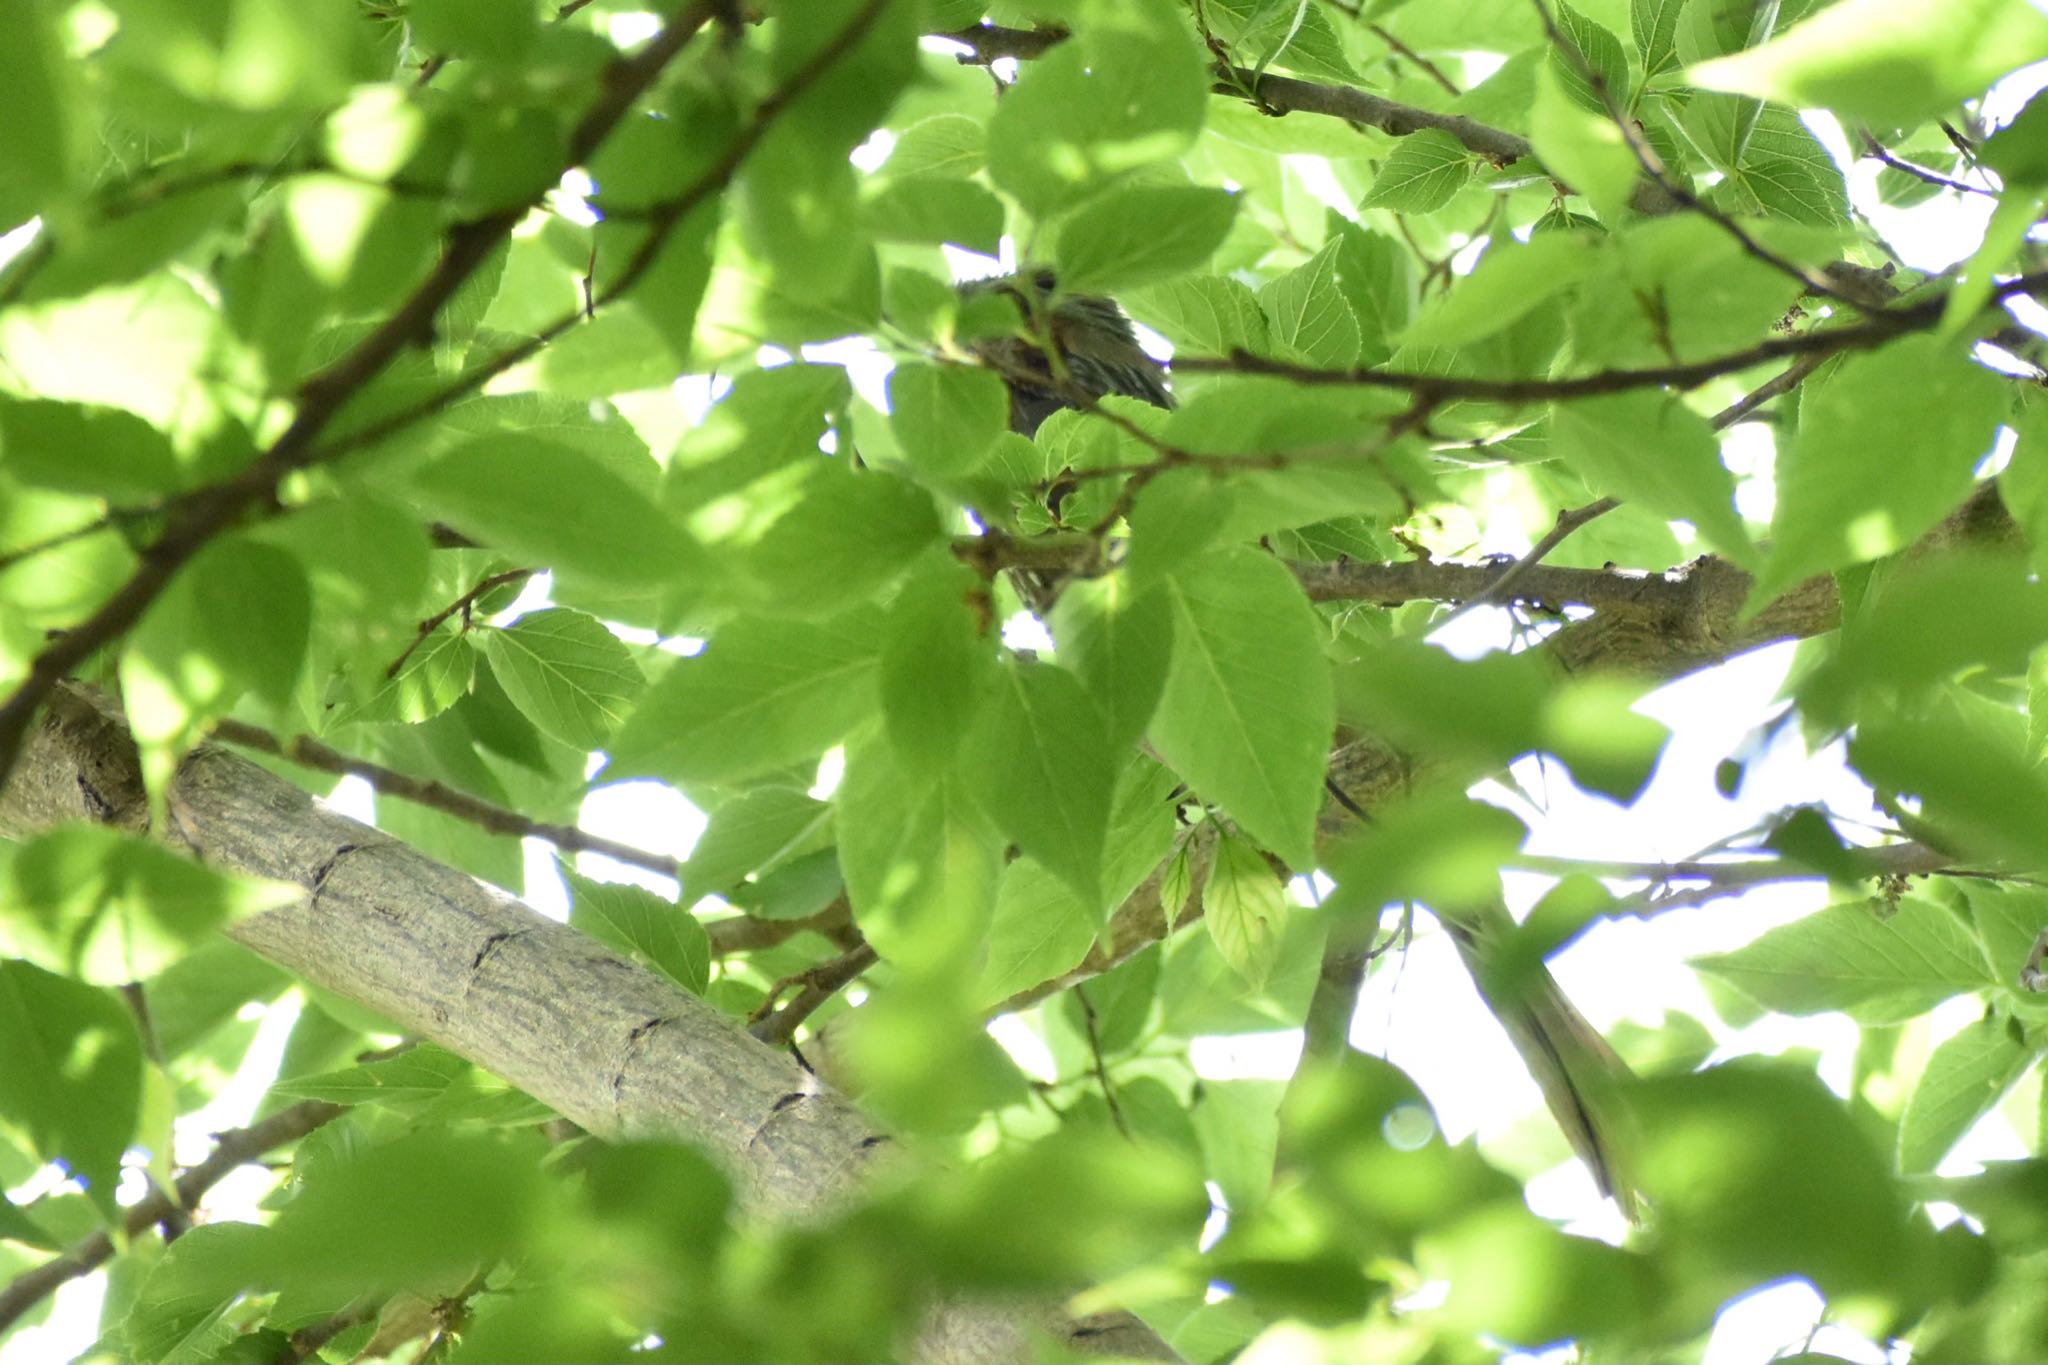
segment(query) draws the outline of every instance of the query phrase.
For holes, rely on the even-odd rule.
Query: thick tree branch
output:
[[[236,922],[228,935],[279,965],[374,1010],[509,1081],[600,1138],[673,1137],[695,1142],[724,1163],[747,1207],[771,1217],[808,1221],[845,1204],[884,1149],[872,1124],[779,1050],[756,1041],[707,1003],[573,930],[379,832],[323,808],[305,793],[234,754],[208,746],[190,755],[167,791],[166,837],[215,867],[296,884],[305,892],[300,902]],[[149,808],[132,740],[117,713],[83,688],[59,688],[0,797],[0,835],[20,839],[65,823],[95,820],[126,828],[147,828]],[[1022,1360],[1035,1328],[1094,1350],[1104,1339],[1043,1303],[992,1307],[950,1303],[936,1308],[918,1354],[931,1361]],[[1156,1338],[1127,1316],[1116,1322],[1130,1353],[1172,1358]]]

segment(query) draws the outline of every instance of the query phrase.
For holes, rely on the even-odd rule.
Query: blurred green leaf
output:
[[[1880,917],[1869,904],[1840,903],[1769,932],[1742,949],[1695,959],[1695,967],[1728,981],[1770,1008],[1797,1015],[1846,1008],[1873,1022],[1909,1018],[1954,995],[1988,988],[1993,982],[1980,945],[1951,912],[1929,902],[1907,898],[1889,917]]]
[[[1944,113],[2007,72],[2048,55],[2048,18],[2028,4],[2014,5],[1998,0],[1843,0],[1818,12],[1759,47],[1693,68],[1688,77],[1705,88],[1737,91],[1798,106],[1823,105],[1851,118],[1881,126],[1906,126]]]
[[[7,953],[100,985],[118,985],[151,977],[175,964],[185,951],[207,942],[219,928],[247,915],[297,901],[303,893],[288,884],[243,877],[206,866],[146,838],[102,826],[75,824],[59,827],[26,842],[0,845],[0,901],[8,910],[0,920],[0,939]]]
[[[0,1053],[0,1115],[42,1161],[60,1161],[81,1179],[94,1206],[109,1223],[117,1216],[115,1191],[121,1157],[135,1133],[142,1093],[143,1055],[132,1014],[113,994],[20,961],[0,961],[0,1031],[11,1041]]]

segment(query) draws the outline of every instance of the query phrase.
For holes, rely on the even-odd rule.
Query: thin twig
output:
[[[1714,430],[1722,430],[1743,420],[1766,402],[1790,392],[1824,363],[1828,357],[1821,355],[1810,355],[1797,359],[1778,375],[1738,399],[1715,415],[1709,423]]]
[[[1367,29],[1384,43],[1394,52],[1406,58],[1455,99],[1465,93],[1439,67],[1405,43],[1383,25],[1368,22]]]
[[[1577,529],[1619,507],[1620,499],[1604,497],[1577,508],[1559,511],[1552,528],[1524,555],[1507,566],[1485,590],[1458,606],[1432,628],[1440,628],[1476,609],[1501,600],[1553,550]]]
[[[520,813],[431,780],[416,778],[375,762],[347,755],[305,735],[284,739],[254,725],[226,718],[216,721],[211,731],[213,738],[277,757],[310,769],[361,778],[380,794],[434,809],[496,834],[538,838],[570,851],[596,853],[636,867],[680,879],[685,861],[592,834],[570,825],[536,821]]]
[[[212,726],[213,738],[277,757],[310,769],[363,779],[381,796],[412,802],[466,821],[492,833],[541,839],[567,851],[594,853],[682,881],[688,861],[596,835],[574,826],[539,821],[433,780],[422,780],[370,761],[347,755],[305,735],[284,739],[244,722],[224,718]],[[844,893],[816,914],[798,919],[764,920],[741,914],[705,924],[713,954],[723,955],[772,947],[802,932],[815,932],[845,948],[858,940]]]
[[[1225,357],[1175,357],[1175,371],[1190,373],[1237,373],[1271,375],[1310,385],[1351,385],[1398,390],[1430,397],[1437,401],[1470,400],[1516,403],[1562,401],[1656,387],[1688,389],[1774,359],[1856,352],[1877,348],[1901,336],[1931,329],[1940,322],[1946,301],[1945,295],[1933,295],[1875,313],[1863,320],[1835,328],[1767,338],[1750,347],[1706,359],[1663,366],[1622,368],[1554,379],[1491,379],[1410,373],[1372,368],[1327,369],[1297,365],[1237,350]],[[2017,276],[1993,288],[1985,306],[1992,307],[2014,297],[2048,291],[2048,269]]]
[[[1525,138],[1460,115],[1450,115],[1388,100],[1353,87],[1326,84],[1267,74],[1219,60],[1212,69],[1214,92],[1245,100],[1268,114],[1310,113],[1334,117],[1398,137],[1430,129],[1445,132],[1472,151],[1501,166],[1533,155],[1532,144]],[[1034,59],[1071,36],[1064,28],[1015,29],[986,25],[934,35],[971,48],[971,55],[960,58],[965,63],[985,65],[1000,58]]]
[[[863,940],[836,959],[779,981],[771,990],[750,1020],[749,1032],[761,1041],[777,1046],[790,1042],[800,1024],[838,992],[880,959],[874,948]],[[774,1007],[782,992],[792,986],[800,986],[799,992],[778,1010]]]
[[[445,608],[420,622],[414,639],[386,669],[384,676],[388,679],[396,678],[406,662],[442,624],[458,613],[463,614],[466,622],[471,608],[481,597],[500,587],[523,581],[540,571],[534,568],[517,568],[486,576]]]
[[[70,530],[56,533],[40,541],[0,554],[0,573],[27,560],[113,528],[118,524],[117,515],[113,510]]]
[[[1076,983],[1073,989],[1081,1010],[1086,1038],[1092,1061],[1092,1071],[1100,1087],[1110,1116],[1119,1133],[1128,1141],[1133,1135],[1123,1113],[1108,1072],[1101,1043],[1097,1014],[1081,983]]]
[[[437,393],[344,439],[321,445],[318,439],[341,409],[399,354],[431,336],[437,314],[524,217],[529,206],[518,204],[449,229],[438,262],[425,279],[397,308],[347,353],[298,385],[296,415],[264,455],[227,480],[196,490],[179,501],[163,534],[141,554],[142,564],[83,622],[57,637],[32,659],[27,676],[0,705],[0,782],[12,771],[36,711],[64,677],[91,655],[130,629],[198,551],[257,507],[276,506],[278,485],[294,471],[340,457],[435,413],[532,353],[582,318],[580,309],[526,344],[509,348]],[[725,153],[670,202],[671,216],[651,231],[606,294],[609,300],[639,282],[666,244],[667,232],[696,206],[722,190],[771,125],[820,77],[854,48],[889,0],[869,0],[833,38],[820,47],[757,106],[753,119],[728,143]],[[584,164],[669,63],[719,11],[719,0],[691,0],[646,46],[612,64],[597,83],[598,98],[567,138],[564,165]]]
[[[255,1124],[217,1135],[215,1149],[207,1159],[176,1176],[171,1191],[153,1191],[124,1212],[124,1243],[180,1211],[193,1208],[202,1196],[230,1172],[277,1147],[301,1138],[347,1111],[343,1107],[322,1101],[305,1101],[282,1110]],[[88,1236],[60,1255],[15,1278],[0,1291],[0,1333],[5,1331],[34,1305],[68,1281],[89,1274],[114,1256],[114,1243],[109,1233],[102,1231]]]
[[[1867,128],[1861,131],[1865,153],[1888,167],[1931,185],[1960,192],[1980,195],[1997,199],[1997,192],[1984,187],[1957,180],[1899,157],[1884,146]]]
[[[1804,284],[1809,291],[1869,314],[1872,309],[1836,287],[1824,272],[1800,264],[1771,250],[1728,214],[1704,200],[1670,173],[1638,124],[1619,106],[1603,75],[1561,31],[1545,0],[1532,0],[1553,50],[1591,87],[1644,173],[1680,206],[1709,220],[1739,244],[1746,254]]]

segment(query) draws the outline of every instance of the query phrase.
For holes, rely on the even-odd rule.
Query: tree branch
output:
[[[304,1101],[247,1127],[218,1134],[214,1151],[204,1161],[179,1174],[168,1192],[156,1188],[125,1212],[123,1241],[140,1235],[154,1225],[195,1207],[204,1194],[233,1170],[278,1147],[293,1142],[347,1111],[342,1107],[322,1101]],[[114,1256],[113,1238],[104,1230],[87,1237],[61,1255],[13,1279],[0,1293],[0,1332],[4,1332],[29,1309],[66,1282],[89,1274]]]
[[[95,651],[123,635],[200,549],[252,510],[275,505],[278,485],[289,474],[373,443],[441,409],[535,351],[583,317],[581,309],[527,343],[509,349],[421,402],[322,448],[316,439],[344,405],[405,349],[429,339],[436,314],[527,213],[523,204],[448,229],[440,261],[407,299],[352,350],[299,385],[295,418],[266,453],[235,477],[191,493],[174,504],[166,531],[142,553],[139,568],[86,620],[36,655],[28,676],[0,706],[0,781],[11,771],[36,710],[62,679]],[[773,123],[807,88],[849,52],[890,0],[869,0],[837,35],[782,81],[714,164],[662,208],[661,220],[604,295],[608,301],[633,286],[651,266],[671,230],[690,210],[722,189]],[[598,78],[599,97],[570,135],[563,169],[584,164],[663,69],[719,10],[718,0],[691,0],[640,51],[617,60]]]
[[[682,881],[687,861],[584,831],[580,827],[540,821],[433,780],[422,780],[375,762],[347,755],[305,735],[285,739],[245,722],[225,718],[211,727],[214,739],[270,755],[312,770],[362,778],[381,796],[409,801],[466,821],[495,834],[543,839],[561,849],[592,853]],[[712,953],[722,955],[771,947],[808,930],[840,943],[851,931],[850,908],[843,893],[823,910],[812,916],[787,920],[762,920],[743,914],[706,922]]]
[[[1281,115],[1297,112],[1325,115],[1400,137],[1427,129],[1446,132],[1472,151],[1502,165],[1534,155],[1529,140],[1460,115],[1449,115],[1391,101],[1352,87],[1324,84],[1259,72],[1220,61],[1214,65],[1214,92],[1247,100],[1265,112]],[[985,25],[933,35],[970,48],[962,63],[985,65],[1002,58],[1035,59],[1071,36],[1064,28],[1019,29]]]
[[[421,779],[374,762],[345,754],[305,735],[282,738],[256,726],[224,718],[212,726],[213,737],[240,747],[266,753],[309,769],[364,779],[380,795],[400,799],[453,816],[495,834],[538,838],[569,851],[597,853],[626,864],[681,880],[683,860],[586,832],[573,825],[543,822],[432,780]]]
[[[767,1217],[806,1221],[843,1206],[861,1187],[882,1145],[871,1122],[782,1053],[755,1040],[703,1000],[509,897],[379,832],[320,807],[309,795],[226,750],[205,746],[188,757],[165,792],[167,837],[218,868],[297,884],[301,901],[237,921],[225,932],[266,959],[384,1015],[503,1078],[600,1138],[673,1137],[698,1143],[730,1172],[742,1205]],[[96,821],[126,828],[147,827],[149,805],[132,739],[121,719],[81,687],[58,689],[0,796],[0,835],[18,839],[69,822]],[[1085,1350],[1103,1342],[1095,1323],[1068,1318],[1048,1301],[993,1305],[946,1303],[933,1306],[918,1354],[934,1362],[1026,1359],[1040,1327]],[[1110,1324],[1129,1353],[1171,1358],[1159,1340],[1126,1314]]]
[[[789,1042],[802,1022],[879,960],[879,956],[869,943],[861,941],[837,958],[778,982],[765,999],[750,1022],[749,1032],[762,1042],[778,1046]],[[775,1003],[782,991],[793,985],[801,988],[788,1004],[774,1010]]]
[[[435,316],[529,210],[522,204],[447,229],[439,261],[408,297],[358,344],[298,385],[294,418],[265,454],[232,479],[197,490],[174,503],[164,533],[142,553],[139,567],[85,622],[61,635],[34,658],[28,676],[0,706],[0,781],[12,770],[35,712],[61,680],[89,656],[127,631],[197,552],[254,507],[274,503],[280,480],[313,461],[315,440],[339,411],[401,352],[430,338]],[[713,0],[690,0],[640,52],[616,60],[598,82],[599,98],[573,131],[563,166],[572,167],[586,160],[664,67],[715,13]]]

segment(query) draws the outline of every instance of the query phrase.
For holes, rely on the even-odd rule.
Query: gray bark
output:
[[[306,893],[299,902],[236,922],[227,933],[276,964],[378,1012],[514,1084],[601,1138],[669,1137],[695,1142],[724,1163],[750,1212],[801,1221],[842,1208],[892,1146],[854,1106],[696,997],[505,894],[324,806],[306,793],[233,753],[205,745],[184,762],[168,793],[166,840],[208,864],[298,885]],[[66,684],[57,694],[0,798],[0,834],[19,839],[80,819],[143,830],[149,812],[132,741],[114,708],[84,688]],[[1053,1304],[972,1305],[936,1304],[914,1355],[933,1362],[1030,1360],[1034,1328],[1048,1330],[1079,1350],[1172,1360],[1160,1339],[1127,1314],[1069,1321]]]

